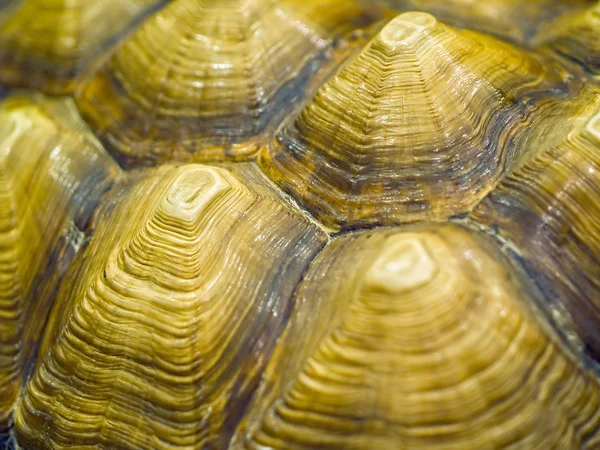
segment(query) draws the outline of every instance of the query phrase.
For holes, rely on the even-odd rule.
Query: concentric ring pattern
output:
[[[342,450],[435,449],[600,450],[600,3],[596,0],[131,0],[0,0],[0,448],[27,450]]]

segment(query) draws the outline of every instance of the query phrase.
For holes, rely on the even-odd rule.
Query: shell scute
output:
[[[548,51],[565,60],[566,65],[574,63],[582,67],[596,79],[600,81],[600,2],[597,2],[584,11],[580,11],[560,17],[549,23],[539,31],[534,40],[534,44],[539,51]]]
[[[351,46],[335,44],[352,30],[353,20],[365,27],[376,20],[353,3],[331,0],[320,2],[291,0],[219,1],[176,0],[145,22],[139,30],[126,40],[110,59],[89,81],[77,95],[77,102],[83,114],[123,164],[155,164],[167,161],[205,161],[242,160],[252,157],[269,134],[304,97],[327,71],[324,67],[350,50]]]
[[[101,445],[110,448],[155,449],[179,447],[192,448],[225,448],[288,316],[292,294],[307,264],[326,241],[326,234],[287,203],[254,166],[244,164],[228,167],[189,165],[137,172],[112,191],[113,201],[97,214],[96,235],[61,289],[41,346],[40,358],[14,416],[19,440],[32,448],[58,448],[69,443],[85,448]]]
[[[585,101],[573,110],[557,114],[558,120],[553,121],[554,137],[550,139],[546,133],[529,143],[535,150],[531,158],[511,174],[475,208],[471,216],[472,220],[496,231],[499,236],[513,244],[527,263],[531,276],[539,281],[546,294],[547,302],[564,316],[587,346],[598,356],[600,349],[600,337],[598,330],[600,307],[597,298],[600,294],[597,285],[600,249],[598,218],[600,214],[597,200],[600,195],[600,136],[598,129],[600,106],[600,91],[592,89]]]
[[[94,1],[82,0],[17,0],[4,11],[0,11],[0,85],[41,89],[45,92],[53,94],[64,94],[73,91],[80,77],[81,73],[88,69],[97,58],[105,53],[114,39],[125,32],[151,9],[159,6],[162,0],[135,0],[131,1],[111,0]]]
[[[517,0],[490,0],[483,2],[475,0],[375,0],[375,3],[394,9],[399,12],[412,11],[423,11],[434,15],[443,21],[454,26],[470,29],[498,36],[505,40],[512,41],[521,44],[529,44],[540,28],[544,28],[548,22],[567,15],[580,12],[596,0],[532,0],[525,2]]]
[[[592,448],[598,441],[600,383],[560,342],[538,311],[530,308],[535,289],[514,271],[489,238],[456,225],[439,224],[345,234],[335,239],[318,255],[298,289],[290,319],[246,417],[238,429],[232,448],[316,449],[343,448],[505,448],[509,446],[528,448]]]
[[[291,123],[279,131],[273,141],[261,150],[258,163],[267,175],[327,226],[338,230],[425,220],[441,220],[468,212],[523,155],[521,143],[529,133],[529,125],[579,90],[579,84],[558,64],[479,33],[452,29],[425,13],[407,13],[396,17],[352,60],[335,76],[322,86],[312,100]]]
[[[49,100],[39,95],[10,97],[0,104],[0,427],[6,426],[12,406],[20,392],[26,367],[32,362],[47,315],[54,299],[54,292],[87,234],[93,211],[102,194],[120,173],[118,166],[104,151],[78,117],[72,101],[64,100]]]

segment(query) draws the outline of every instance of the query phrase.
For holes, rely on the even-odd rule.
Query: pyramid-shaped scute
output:
[[[159,168],[135,173],[110,193],[97,217],[96,235],[57,295],[56,313],[50,318],[42,348],[44,359],[38,364],[16,413],[15,422],[20,442],[57,448],[68,441],[71,445],[139,449],[226,447],[229,435],[255,386],[282,327],[295,288],[311,259],[326,240],[325,233],[289,205],[252,164],[240,164],[229,167],[189,166]],[[48,420],[57,425],[44,435],[37,431],[48,427]],[[85,424],[85,434],[78,424]],[[79,361],[75,367],[68,361]]]
[[[167,188],[167,192],[160,204],[159,211],[172,219],[180,221],[186,224],[192,224],[197,222],[201,218],[204,211],[208,208],[210,204],[218,200],[220,195],[234,188],[230,181],[221,173],[214,169],[198,166],[182,171],[172,182]]]
[[[75,79],[81,70],[87,67],[91,61],[105,50],[109,42],[125,30],[151,7],[159,4],[161,0],[136,0],[125,2],[118,0],[105,0],[98,3],[85,0],[22,0],[16,6],[0,14],[0,80],[3,84],[29,88],[33,87],[55,94],[63,94],[71,91],[75,86]]]
[[[156,105],[152,94],[163,95],[159,101],[164,101],[162,114],[175,117],[225,115],[234,113],[237,107],[241,111],[260,102],[259,96],[270,98],[269,79],[252,79],[264,69],[285,71],[284,67],[278,68],[253,59],[267,50],[263,35],[269,32],[264,16],[273,17],[274,9],[274,0],[262,0],[251,2],[237,0],[225,2],[178,0],[151,17],[138,32],[116,53],[112,66],[120,80],[135,98],[148,110]],[[139,73],[146,73],[147,77],[139,77]],[[283,57],[280,51],[274,56]],[[171,78],[165,79],[172,70]],[[182,60],[183,51],[187,60]]]
[[[86,231],[86,223],[100,195],[107,187],[118,172],[117,166],[102,150],[76,119],[71,101],[51,101],[39,95],[11,97],[0,103],[0,429],[5,427],[22,385],[25,370],[32,361],[58,282],[77,251]],[[74,222],[81,228],[74,232]]]
[[[472,448],[522,445],[531,448],[578,448],[598,441],[600,384],[563,346],[530,306],[530,287],[521,284],[508,264],[487,239],[456,225],[431,226],[345,235],[334,240],[316,259],[300,286],[289,321],[245,419],[234,438],[234,448],[322,449],[335,448]]]
[[[528,129],[525,125],[547,111],[569,92],[564,69],[556,64],[543,62],[538,57],[490,37],[467,31],[458,31],[437,21],[433,16],[423,13],[407,13],[396,17],[367,45],[365,49],[319,90],[314,98],[291,124],[280,131],[275,139],[261,151],[259,163],[267,175],[329,227],[347,229],[429,219],[439,220],[468,211],[518,159],[523,149],[519,148],[520,138]]]
[[[597,219],[600,215],[600,206],[596,199],[600,196],[600,134],[598,130],[600,106],[600,91],[592,87],[579,108],[565,111],[554,127],[562,133],[561,139],[550,138],[545,133],[529,144],[536,150],[529,159],[501,182],[472,212],[470,218],[481,225],[492,228],[504,239],[519,249],[521,261],[525,261],[529,276],[539,281],[549,304],[560,311],[568,311],[568,320],[564,321],[569,333],[578,337],[596,357],[600,354],[600,290],[598,286],[598,268],[600,264],[600,227]]]
[[[238,160],[250,157],[267,138],[270,132],[293,108],[319,73],[317,69],[323,65],[337,35],[311,20],[304,3],[292,0],[223,1],[175,0],[159,11],[130,36],[77,95],[78,106],[88,121],[110,145],[124,164],[144,163],[149,164],[171,160],[204,161]]]

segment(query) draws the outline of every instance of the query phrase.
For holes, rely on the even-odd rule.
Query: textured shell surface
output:
[[[15,0],[7,5],[6,12],[0,10],[0,82],[11,86],[44,88],[48,92],[55,94],[66,93],[74,88],[76,76],[91,63],[93,59],[107,49],[111,42],[121,34],[146,11],[159,4],[160,0],[104,0],[100,1],[78,0]]]
[[[548,49],[559,56],[564,58],[568,61],[573,61],[582,66],[597,78],[600,77],[600,1],[583,11],[578,12],[559,18],[543,27],[536,36],[535,41],[536,45],[543,49]]]
[[[327,235],[276,194],[255,166],[215,167],[195,165],[174,168],[166,166],[149,172],[113,191],[119,199],[117,207],[101,214],[94,238],[81,259],[82,263],[57,297],[56,315],[51,316],[41,348],[41,357],[16,411],[15,425],[22,442],[35,448],[63,446],[148,449],[224,447],[248,396],[253,390],[290,308],[291,294],[312,257],[326,241]],[[144,201],[145,209],[134,207]]]
[[[533,276],[539,280],[556,307],[567,308],[574,322],[574,327],[596,354],[600,354],[600,302],[600,289],[597,278],[600,261],[599,223],[600,205],[600,91],[595,90],[588,104],[577,112],[575,122],[562,121],[555,126],[563,138],[556,140],[548,139],[527,162],[503,181],[498,188],[489,194],[474,212],[473,217],[475,221],[497,229],[501,236],[515,244],[529,264]]]
[[[44,323],[42,319],[49,311],[58,282],[83,241],[94,204],[120,171],[77,117],[72,101],[55,101],[36,96],[14,97],[0,104],[0,427],[6,427],[11,406],[20,390],[25,369],[35,349]]]
[[[423,219],[437,220],[468,212],[507,170],[512,168],[524,151],[520,143],[531,129],[532,123],[569,96],[569,75],[558,65],[490,37],[449,27],[422,13],[405,13],[393,20],[352,60],[334,77],[322,86],[314,98],[290,125],[279,132],[274,140],[260,155],[259,164],[271,178],[327,226],[345,229],[376,225],[391,225]]]
[[[138,0],[0,0],[0,447],[14,450],[435,449],[600,450],[600,4],[597,0]]]
[[[536,35],[540,27],[544,26],[553,19],[580,12],[598,0],[575,0],[567,1],[545,0],[530,0],[525,2],[518,0],[490,0],[486,1],[470,0],[374,0],[375,2],[401,12],[417,10],[432,13],[441,20],[460,27],[470,28],[499,36],[505,39],[521,43],[529,43]]]
[[[519,283],[501,258],[485,239],[458,226],[442,225],[349,234],[335,239],[317,258],[298,289],[291,318],[272,359],[236,448],[356,448],[507,448],[596,448],[600,441],[598,431],[600,391],[598,380],[586,373],[548,335],[526,303],[530,288]]]
[[[341,47],[334,45],[340,37],[362,25],[367,25],[374,20],[351,1],[259,0],[247,1],[235,0],[215,1],[175,0],[143,24],[114,54],[77,95],[77,103],[83,114],[110,147],[114,147],[117,158],[125,164],[155,164],[166,160],[209,161],[246,159],[255,153],[269,131],[279,123],[325,71],[324,62],[337,59],[334,53],[347,53],[349,46]]]

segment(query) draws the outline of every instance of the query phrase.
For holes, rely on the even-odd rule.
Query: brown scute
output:
[[[519,249],[531,270],[531,277],[539,280],[546,293],[547,300],[553,306],[566,309],[575,327],[575,331],[596,356],[600,356],[600,286],[598,282],[600,263],[600,139],[600,90],[594,88],[584,104],[570,113],[573,119],[554,122],[554,134],[563,135],[559,140],[538,140],[535,154],[485,198],[472,214],[472,221],[493,229]]]
[[[597,1],[594,5],[585,10],[562,16],[549,23],[539,31],[535,39],[534,43],[540,52],[548,51],[563,59],[566,64],[572,63],[583,68],[600,81],[600,1]]]

